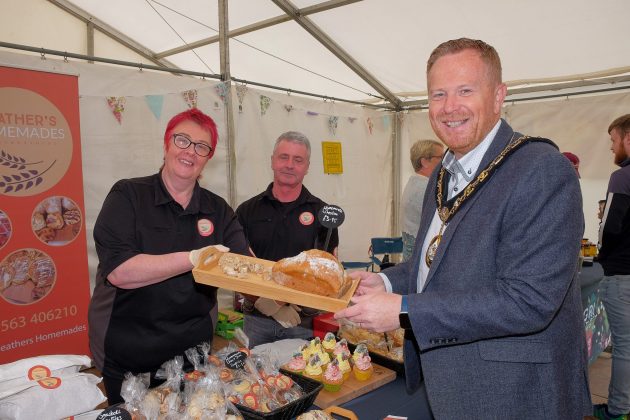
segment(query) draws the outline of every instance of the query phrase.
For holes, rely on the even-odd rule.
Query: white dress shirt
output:
[[[451,199],[465,188],[472,180],[478,169],[482,159],[497,133],[501,123],[500,119],[486,136],[480,144],[457,160],[453,152],[448,150],[443,159],[442,165],[449,172],[450,176],[448,187],[447,199]],[[421,251],[420,264],[417,281],[417,292],[422,292],[424,286],[429,273],[429,268],[426,263],[424,257],[431,241],[439,232],[442,222],[436,209],[426,235],[424,239]],[[387,292],[392,292],[391,283],[385,274],[381,273]],[[443,236],[448,227],[448,223],[442,233]]]

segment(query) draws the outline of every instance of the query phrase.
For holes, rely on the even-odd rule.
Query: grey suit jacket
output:
[[[422,218],[413,256],[409,261],[385,270],[395,293],[408,294],[409,313],[413,329],[405,341],[404,355],[407,385],[410,390],[417,389],[423,378],[435,418],[506,419],[581,419],[592,412],[587,377],[586,348],[580,290],[577,274],[578,255],[584,226],[580,186],[574,168],[551,144],[532,141],[513,153],[472,198],[461,207],[447,227],[422,292],[417,294],[416,285],[419,264],[424,264],[421,248],[436,207],[435,193],[438,168],[431,177],[423,205]],[[503,120],[500,129],[481,162],[480,171],[511,141],[514,130]]]

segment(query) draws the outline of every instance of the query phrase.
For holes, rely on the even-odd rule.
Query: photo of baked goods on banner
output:
[[[315,249],[304,251],[296,256],[282,259],[277,262],[220,251],[216,248],[208,248],[198,264],[192,271],[196,282],[239,292],[332,312],[346,308],[358,284],[358,279],[354,281],[346,275],[340,262],[330,253]]]

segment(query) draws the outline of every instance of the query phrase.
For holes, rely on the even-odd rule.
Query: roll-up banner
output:
[[[77,76],[0,66],[0,364],[28,357],[47,354],[88,354],[87,313],[90,292],[88,269],[80,138],[78,82]]]

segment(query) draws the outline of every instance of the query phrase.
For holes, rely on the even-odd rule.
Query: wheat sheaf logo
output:
[[[0,165],[8,168],[14,171],[6,175],[2,175],[0,182],[0,188],[4,194],[12,192],[17,192],[21,190],[27,190],[42,183],[44,179],[43,175],[54,166],[56,160],[51,163],[46,169],[40,172],[36,169],[28,169],[30,167],[44,163],[43,161],[35,162],[28,162],[22,157],[12,155],[2,150],[0,152]]]
[[[55,186],[65,177],[73,157],[73,137],[68,121],[60,109],[46,97],[28,89],[13,87],[2,87],[0,91],[0,195],[23,197],[39,194]]]

